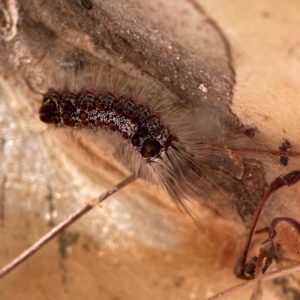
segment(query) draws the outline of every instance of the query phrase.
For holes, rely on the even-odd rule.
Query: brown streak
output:
[[[136,179],[136,178],[133,174],[112,188],[103,193],[96,199],[79,210],[70,216],[65,220],[55,227],[30,247],[9,263],[3,267],[0,271],[0,279],[6,275],[31,256],[45,245],[56,236],[88,212],[93,208],[101,203],[106,199],[116,192],[123,188]]]

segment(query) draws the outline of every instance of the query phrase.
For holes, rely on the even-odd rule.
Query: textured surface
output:
[[[1,132],[0,146],[1,150],[0,216],[1,226],[1,265],[7,262],[77,208],[128,175],[127,171],[96,144],[88,143],[88,152],[85,156],[57,132],[45,132],[45,127],[39,122],[37,112],[42,91],[47,87],[47,74],[61,59],[78,53],[75,46],[121,69],[141,75],[141,69],[158,81],[154,87],[167,86],[179,99],[187,101],[196,112],[201,110],[205,121],[198,120],[199,134],[205,138],[216,138],[223,133],[223,128],[234,128],[239,122],[228,110],[234,80],[224,39],[207,18],[188,2],[181,1],[162,3],[152,1],[148,8],[145,3],[111,1],[101,2],[86,1],[50,1],[22,2],[18,38],[7,43],[1,40],[0,66],[2,75],[0,108]],[[198,229],[188,217],[183,217],[168,199],[156,196],[153,187],[142,181],[137,181],[85,217],[16,271],[0,281],[0,299],[81,299],[85,297],[92,299],[201,299],[237,283],[232,270],[242,247],[244,228],[229,214],[226,220],[222,217],[223,209],[211,211],[206,207],[191,206],[199,218],[197,222],[203,230]],[[208,13],[216,20],[232,47],[233,63],[237,76],[237,84],[234,96],[234,110],[242,122],[258,126],[259,132],[257,146],[277,149],[284,138],[291,139],[294,150],[298,150],[297,120],[299,116],[298,63],[298,31],[291,28],[299,27],[298,2],[277,1],[275,6],[271,0],[253,6],[253,1],[236,1],[222,4],[218,1],[201,1]],[[296,187],[280,192],[274,199],[269,214],[276,213],[298,215],[297,207],[298,193]],[[264,160],[269,180],[297,166],[297,160],[291,160],[287,168],[277,169],[278,158]],[[287,226],[280,236],[283,246],[292,250],[295,259],[299,248],[297,238]],[[288,97],[280,108],[270,95],[270,89]],[[251,169],[245,177],[250,195],[258,189],[251,179]],[[289,290],[297,296],[297,287],[293,288],[289,282],[277,282],[279,289]],[[200,39],[199,31],[219,42],[215,47],[210,38]],[[265,298],[277,299],[272,285],[272,295],[265,290]],[[204,105],[211,102],[215,106],[212,111]],[[247,299],[248,295],[236,295],[236,299]],[[98,18],[100,10],[102,14],[103,29]],[[129,62],[140,69],[137,73]],[[95,152],[100,159],[95,163]],[[207,195],[208,204],[213,195]],[[262,111],[266,118],[260,118]],[[282,123],[286,133],[282,133]],[[108,56],[105,48],[111,51]],[[278,82],[291,83],[282,85]]]

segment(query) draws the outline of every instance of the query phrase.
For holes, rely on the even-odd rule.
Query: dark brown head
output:
[[[59,122],[59,118],[57,114],[56,104],[53,100],[47,99],[48,100],[44,100],[42,105],[40,109],[39,108],[40,120],[43,122],[47,124],[56,124]]]
[[[145,141],[140,151],[141,154],[143,158],[148,160],[150,163],[150,161],[154,161],[156,158],[160,157],[162,147],[158,141],[154,139],[149,139]]]

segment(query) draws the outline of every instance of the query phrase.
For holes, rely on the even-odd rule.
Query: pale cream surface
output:
[[[278,138],[287,138],[297,150],[300,145],[300,139],[299,135],[300,129],[300,102],[299,98],[300,90],[300,34],[299,30],[300,22],[300,1],[294,1],[267,0],[261,1],[216,1],[200,1],[208,13],[216,20],[226,36],[231,46],[233,62],[237,83],[233,99],[232,111],[246,124],[251,124],[257,127],[262,136],[261,140],[269,147],[277,148]]]

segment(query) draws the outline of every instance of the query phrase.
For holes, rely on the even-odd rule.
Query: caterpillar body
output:
[[[95,130],[102,129],[106,131],[116,132],[121,137],[129,142],[136,151],[140,154],[141,158],[146,160],[149,163],[155,162],[163,156],[170,146],[175,147],[172,143],[177,138],[170,134],[169,130],[162,125],[159,117],[150,114],[148,110],[141,106],[137,106],[130,100],[121,98],[117,99],[114,95],[108,94],[96,94],[85,91],[74,94],[66,90],[61,94],[51,88],[44,97],[44,103],[40,110],[40,119],[45,123],[74,128],[87,128],[91,130]]]
[[[58,128],[71,128],[77,130],[87,130],[91,132],[101,132],[101,137],[116,147],[114,155],[129,169],[136,175],[162,187],[176,204],[186,207],[184,199],[198,197],[203,191],[217,185],[221,173],[229,173],[239,179],[243,172],[243,164],[241,158],[234,152],[219,145],[213,145],[203,142],[189,123],[188,118],[176,105],[168,106],[145,88],[137,85],[131,89],[125,79],[116,78],[105,84],[102,75],[95,75],[96,72],[88,72],[84,70],[65,77],[59,76],[54,85],[44,94],[42,104],[39,110],[40,121]]]

